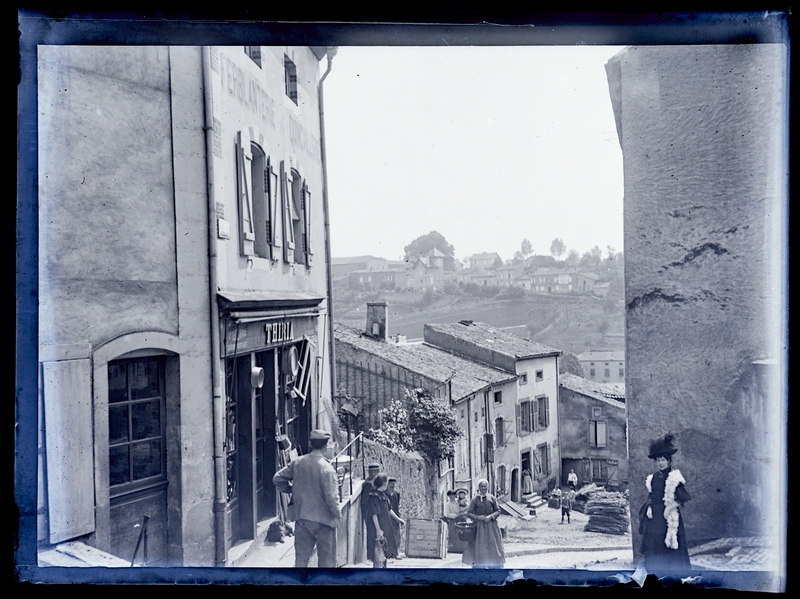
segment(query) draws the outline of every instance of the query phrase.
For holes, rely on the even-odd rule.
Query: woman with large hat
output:
[[[691,569],[681,508],[691,498],[685,487],[686,482],[679,470],[672,467],[672,457],[677,451],[674,442],[674,435],[668,434],[661,438],[651,442],[648,457],[654,460],[657,470],[646,478],[645,483],[649,493],[648,499],[641,508],[639,514],[639,531],[642,536],[641,550],[644,557],[644,568],[652,573],[685,572]]]

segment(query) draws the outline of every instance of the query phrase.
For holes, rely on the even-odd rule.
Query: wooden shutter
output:
[[[518,437],[522,434],[523,430],[522,417],[522,406],[519,404],[515,404],[516,428],[516,433]]]
[[[270,237],[271,249],[270,253],[272,260],[277,260],[282,246],[282,229],[281,218],[282,212],[280,208],[280,187],[276,170],[270,159],[268,163],[270,196],[269,201],[269,209]]]
[[[294,233],[292,224],[290,202],[292,201],[291,194],[291,181],[286,171],[285,162],[281,161],[281,168],[282,194],[282,220],[284,237],[283,241],[284,257],[284,262],[293,262],[294,256]]]
[[[532,403],[532,418],[533,422],[532,431],[539,431],[539,416],[538,418],[539,410],[539,402],[536,398]]]
[[[597,433],[596,431],[597,439],[597,447],[606,447],[607,443],[607,423],[604,421],[596,421],[597,429]]]
[[[271,170],[270,159],[268,156],[265,161],[265,166],[263,174],[264,196],[264,209],[265,223],[262,224],[265,228],[265,237],[267,258],[272,259],[273,255],[273,236],[272,203],[272,191]]]
[[[93,532],[95,528],[94,509],[94,474],[91,366],[89,359],[43,362],[43,376],[47,485],[47,497],[49,528],[49,542],[52,544]]]
[[[589,434],[589,444],[592,448],[597,446],[596,425],[596,421],[590,419]]]
[[[313,253],[312,244],[311,227],[312,211],[311,192],[309,187],[304,180],[302,191],[302,206],[304,222],[304,247],[303,245],[306,265],[310,266]]]
[[[251,170],[252,158],[249,135],[248,131],[239,131],[238,136],[237,160],[238,172],[239,200],[241,255],[252,255],[256,252],[254,246],[255,238],[252,198],[252,174]]]
[[[550,398],[547,397],[543,398],[544,414],[544,426],[547,427],[549,426],[549,399]]]

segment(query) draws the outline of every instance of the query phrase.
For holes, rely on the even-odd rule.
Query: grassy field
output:
[[[624,308],[621,300],[601,299],[590,296],[563,296],[527,293],[524,298],[512,300],[486,300],[465,294],[438,296],[432,304],[423,307],[423,294],[381,292],[380,294],[349,294],[344,297],[334,294],[334,312],[336,320],[359,329],[365,328],[366,302],[381,299],[389,304],[389,335],[406,335],[408,339],[422,338],[424,324],[446,323],[467,319],[488,323],[499,328],[518,326],[527,326],[533,340],[556,348],[578,354],[590,348],[614,347],[604,334],[621,334],[624,329]]]

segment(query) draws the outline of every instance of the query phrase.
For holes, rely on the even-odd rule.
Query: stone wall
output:
[[[632,512],[646,499],[644,479],[655,467],[647,457],[650,440],[670,432],[677,434],[678,451],[673,464],[682,471],[692,498],[684,510],[689,545],[723,536],[741,536],[755,529],[772,536],[776,517],[783,513],[781,433],[785,424],[779,371],[765,375],[770,382],[757,388],[754,371],[781,358],[781,269],[787,165],[785,161],[786,101],[786,47],[761,43],[757,45],[634,47],[625,49],[608,63],[607,71],[624,161],[625,202],[624,206],[627,325],[627,386]],[[771,488],[774,495],[760,500],[744,489]],[[638,553],[639,539],[634,525],[634,550]],[[746,396],[766,405],[747,405]]]

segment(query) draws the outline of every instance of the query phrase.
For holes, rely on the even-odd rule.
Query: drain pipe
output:
[[[210,68],[210,47],[202,46],[203,91],[204,95],[206,159],[207,169],[208,219],[209,296],[210,304],[213,429],[214,491],[213,512],[214,522],[215,552],[214,567],[225,567],[227,562],[227,554],[225,528],[225,512],[227,500],[226,486],[227,480],[224,447],[224,402],[221,391],[219,315],[217,297],[216,203],[214,194],[213,159],[213,113],[212,86]]]
[[[324,116],[323,82],[331,70],[333,58],[338,51],[337,47],[326,47],[327,69],[320,79],[318,86],[318,94],[320,129],[321,158],[323,181],[323,202],[325,237],[325,249],[327,269],[328,322],[328,336],[330,363],[331,392],[333,396],[336,392],[336,371],[334,351],[333,301],[332,290],[332,272],[330,242],[330,228],[328,198],[328,190],[325,133]],[[333,397],[331,397],[331,409],[333,409]],[[334,421],[335,415],[331,415],[331,420]]]

